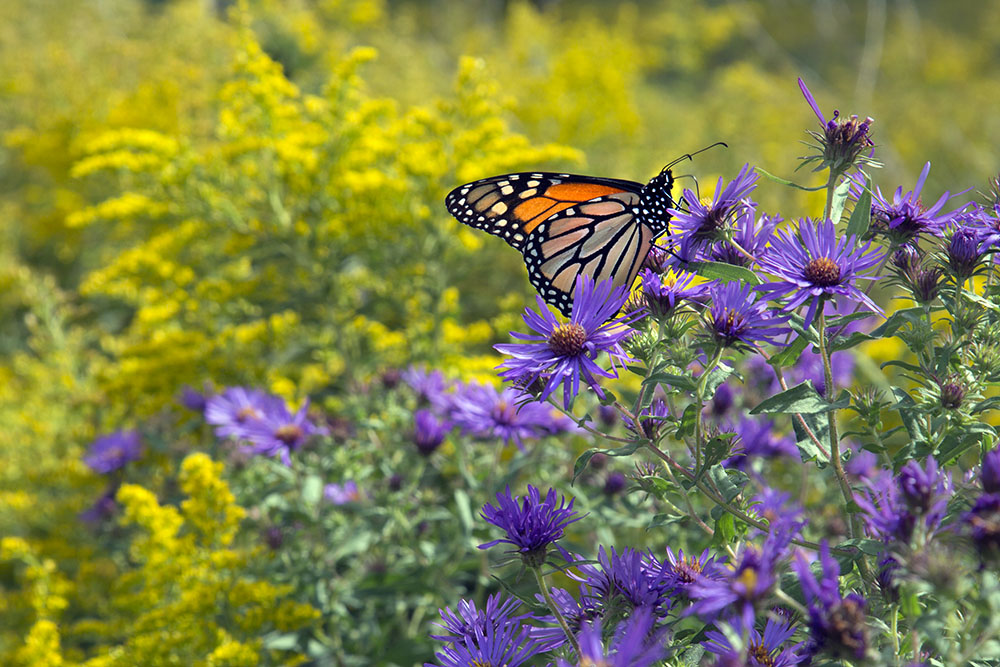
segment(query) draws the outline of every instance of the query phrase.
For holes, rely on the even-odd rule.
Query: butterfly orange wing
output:
[[[631,181],[549,173],[521,173],[494,177],[467,184],[453,190],[446,199],[446,207],[459,221],[500,237],[522,252],[532,284],[543,298],[566,315],[571,313],[573,288],[578,274],[590,275],[595,281],[612,280],[616,286],[632,283],[655,237],[652,230],[638,222],[639,193],[643,185]]]

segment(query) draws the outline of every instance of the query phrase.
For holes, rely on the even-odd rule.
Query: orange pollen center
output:
[[[290,424],[279,427],[275,432],[275,437],[287,445],[291,445],[301,439],[304,433],[301,427]]]
[[[817,286],[826,287],[836,285],[840,281],[841,273],[840,267],[831,258],[821,257],[812,260],[807,264],[804,270],[804,277]]]
[[[755,659],[759,665],[766,667],[773,667],[775,663],[767,648],[762,643],[758,644],[750,641],[748,652],[749,656]]]
[[[249,406],[241,409],[236,413],[236,417],[238,421],[242,422],[250,418],[257,418],[259,415],[258,411],[254,408]]]
[[[552,332],[548,339],[548,345],[552,351],[561,356],[573,356],[578,354],[583,351],[587,338],[587,332],[580,324],[574,323],[567,323],[559,326]]]

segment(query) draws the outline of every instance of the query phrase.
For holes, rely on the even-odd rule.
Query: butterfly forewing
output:
[[[503,238],[510,245],[521,250],[528,238],[540,224],[554,215],[573,206],[607,195],[626,192],[638,193],[643,185],[632,181],[542,172],[503,175],[473,182],[456,188],[446,198],[446,208],[460,222]]]
[[[572,295],[577,277],[585,273],[598,282],[610,280],[616,286],[631,285],[656,236],[664,230],[667,216],[655,215],[664,220],[663,225],[641,222],[649,216],[649,201],[642,202],[643,185],[632,181],[565,174],[535,172],[503,175],[477,181],[456,188],[445,198],[448,211],[461,222],[500,237],[522,253],[532,284],[543,298],[569,317],[572,309]],[[672,178],[667,170],[661,193],[669,200]],[[655,179],[647,188],[648,192],[661,186]]]

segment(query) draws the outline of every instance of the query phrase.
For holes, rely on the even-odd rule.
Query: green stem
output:
[[[831,169],[829,178],[826,187],[827,196],[824,211],[824,220],[830,220],[832,209],[833,198],[837,180],[840,174]]]
[[[849,509],[854,500],[851,488],[843,468],[840,451],[839,436],[835,409],[827,413],[828,419],[830,450],[830,459],[845,501],[845,508],[848,512],[850,533],[850,537],[860,534],[853,518],[850,514]],[[831,358],[826,343],[826,332],[824,308],[826,304],[821,300],[817,316],[817,343],[821,356],[824,369],[825,392],[828,400],[832,400],[835,395],[835,387],[833,382]]]
[[[725,348],[719,346],[714,356],[701,375],[697,389],[696,397],[698,408],[695,426],[695,471],[701,470],[701,455],[703,440],[703,423],[704,397],[705,392],[709,375],[718,366]]]
[[[569,627],[568,624],[552,598],[544,577],[540,567],[531,567],[537,583],[549,608],[566,635],[576,654],[579,660],[581,657],[581,650],[577,639]]]

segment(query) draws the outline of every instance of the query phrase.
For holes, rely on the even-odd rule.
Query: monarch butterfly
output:
[[[446,197],[446,209],[461,222],[500,237],[522,253],[531,283],[544,300],[569,317],[572,307],[572,292],[578,275],[586,274],[597,282],[611,280],[614,286],[631,285],[655,240],[669,229],[670,209],[678,205],[672,197],[673,175],[670,168],[686,156],[668,165],[645,185],[633,181],[560,173],[532,172],[501,175],[472,182],[454,189]]]

